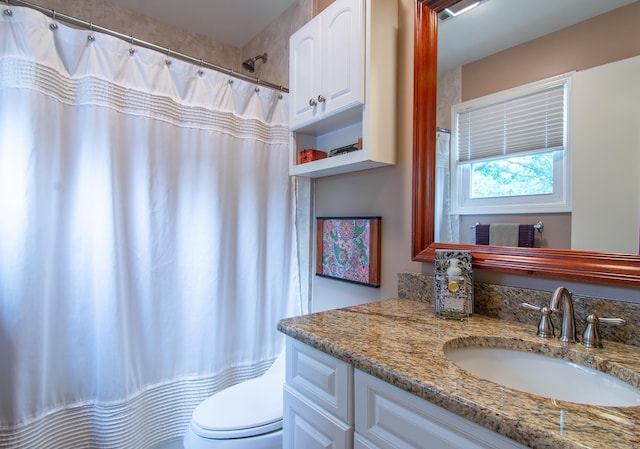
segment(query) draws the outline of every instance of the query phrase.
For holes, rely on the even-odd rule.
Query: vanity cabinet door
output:
[[[525,447],[483,427],[471,422],[416,396],[356,369],[355,374],[355,401],[356,405],[355,428],[357,433],[381,449],[484,449],[488,448],[507,449],[524,449]]]

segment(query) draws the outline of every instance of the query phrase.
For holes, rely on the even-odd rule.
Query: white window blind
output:
[[[566,97],[567,83],[565,79],[557,84],[549,85],[536,91],[490,104],[458,111],[456,115],[457,127],[457,161],[461,163],[499,158],[511,155],[521,155],[555,150],[565,148]]]

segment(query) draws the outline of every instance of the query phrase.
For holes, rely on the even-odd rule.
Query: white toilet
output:
[[[219,392],[204,401],[194,410],[189,428],[183,440],[183,448],[188,449],[282,449],[283,388],[285,377],[285,357],[282,353],[270,368],[261,376],[235,385]]]

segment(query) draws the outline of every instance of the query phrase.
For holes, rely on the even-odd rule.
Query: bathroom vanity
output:
[[[356,448],[539,448],[627,448],[640,446],[640,406],[616,407],[587,405],[550,399],[508,388],[469,373],[447,359],[446,350],[462,345],[496,346],[524,351],[550,354],[621,377],[636,388],[640,387],[640,347],[605,341],[603,349],[588,349],[579,344],[566,344],[537,337],[535,323],[528,325],[474,315],[466,321],[443,320],[436,317],[431,304],[409,299],[390,299],[383,301],[281,320],[277,328],[287,336],[287,378],[285,386],[284,427],[284,448],[292,448],[302,443],[307,447]]]

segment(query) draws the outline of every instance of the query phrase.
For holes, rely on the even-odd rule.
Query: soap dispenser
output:
[[[470,271],[471,259],[469,255],[458,252],[455,254],[436,251],[436,271],[435,275],[436,305],[436,314],[442,318],[459,319],[463,320],[470,316],[473,312],[473,286],[470,272],[466,276],[465,271]]]

